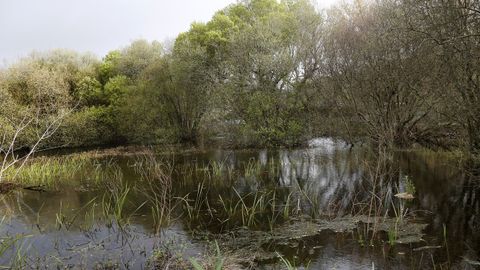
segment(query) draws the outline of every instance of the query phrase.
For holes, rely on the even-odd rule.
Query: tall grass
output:
[[[227,226],[228,228],[242,226],[240,227],[260,228],[273,230],[276,225],[281,224],[283,220],[288,220],[294,212],[290,201],[293,196],[291,192],[280,197],[277,190],[267,191],[259,191],[242,194],[233,187],[231,194],[218,194],[218,201],[211,201],[208,197],[208,190],[206,190],[204,181],[197,186],[195,193],[179,198],[183,203],[187,218],[190,223],[195,223],[200,226],[203,223],[212,225],[220,222],[222,227]]]
[[[390,245],[394,245],[397,241],[399,231],[404,223],[408,221],[409,212],[408,203],[404,198],[394,196],[403,191],[409,194],[415,194],[415,186],[412,180],[407,176],[402,176],[394,164],[393,153],[384,149],[380,148],[374,153],[373,158],[365,160],[363,166],[364,170],[363,189],[355,196],[355,200],[352,204],[352,209],[351,214],[354,216],[364,216],[367,218],[365,225],[358,229],[359,236],[361,241],[373,245],[374,240],[378,238],[378,231],[388,225],[387,237],[387,241]],[[386,226],[386,222],[390,222]]]
[[[244,164],[244,174],[246,178],[257,176],[261,173],[262,169],[261,162],[254,159],[250,159],[247,163]]]
[[[183,197],[175,198],[183,202],[184,209],[187,213],[188,220],[191,222],[196,222],[200,221],[203,215],[205,207],[209,213],[212,213],[210,206],[208,202],[208,192],[205,188],[205,183],[201,181],[198,185],[196,190],[194,194],[194,198],[192,200],[190,193]],[[210,216],[213,217],[213,215]]]
[[[172,184],[171,175],[173,171],[173,167],[172,164],[159,159],[152,154],[146,154],[136,159],[136,164],[141,165],[135,167],[137,173],[141,176],[141,180],[147,184],[145,185],[141,185],[139,192],[146,197],[146,202],[150,209],[152,218],[154,222],[154,228],[156,233],[159,233],[161,227],[165,224],[169,224],[171,217],[171,213],[173,209],[172,202]]]
[[[132,190],[132,188],[124,181],[118,181],[114,182],[106,182],[106,186],[107,188],[105,193],[103,196],[101,204],[103,215],[107,224],[107,226],[112,227],[114,223],[118,225],[122,230],[122,227],[130,222],[131,217],[147,203],[146,201],[137,206],[133,211],[127,211],[128,198]]]
[[[121,172],[119,168],[113,160],[101,160],[93,158],[86,154],[71,154],[73,155],[54,157],[39,157],[31,159],[20,169],[13,167],[6,171],[4,176],[7,181],[14,182],[26,186],[39,186],[52,189],[58,188],[60,185],[67,184],[78,185],[84,183],[92,184],[96,185],[106,180],[117,179],[121,177]]]
[[[74,212],[72,216],[68,216],[65,212],[65,208],[69,207],[65,207],[62,201],[60,203],[59,210],[56,214],[56,225],[57,229],[59,229],[63,228],[67,230],[69,230],[83,211],[88,208],[95,205],[95,202],[97,198],[93,198],[79,209]],[[94,207],[90,208],[94,210]],[[37,224],[39,223],[38,221]]]
[[[268,205],[266,193],[257,192],[253,194],[253,198],[252,203],[248,204],[247,203],[244,197],[241,196],[235,188],[234,190],[238,198],[239,202],[241,206],[240,209],[242,224],[245,226],[251,226],[255,224],[257,220],[256,219],[257,215],[265,213]]]

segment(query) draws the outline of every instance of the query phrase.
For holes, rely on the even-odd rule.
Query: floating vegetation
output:
[[[359,216],[351,217],[336,218],[331,220],[302,218],[296,220],[292,220],[270,231],[261,231],[251,230],[244,228],[238,228],[223,234],[198,233],[196,236],[202,239],[207,238],[217,242],[223,252],[230,253],[233,257],[243,258],[241,264],[246,267],[267,261],[276,260],[285,263],[287,260],[293,268],[293,263],[289,261],[274,250],[267,248],[272,247],[300,248],[299,243],[316,237],[320,234],[325,232],[346,233],[352,233],[359,229],[359,227],[375,222],[379,224],[378,231],[389,232],[396,224],[396,220],[390,218]],[[400,225],[396,238],[395,243],[407,244],[423,242],[423,231],[428,224],[415,223],[409,222]],[[307,246],[308,249],[313,248]]]

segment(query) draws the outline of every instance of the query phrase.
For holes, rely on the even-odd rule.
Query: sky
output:
[[[181,32],[187,31],[192,22],[207,22],[215,12],[237,1],[235,0],[0,0],[0,66],[5,66],[13,62],[18,58],[26,56],[33,51],[44,51],[56,48],[70,49],[81,52],[91,52],[100,57],[104,56],[108,51],[126,46],[133,40],[141,39],[165,41],[172,40]],[[318,6],[324,8],[329,6],[337,0],[317,0]]]

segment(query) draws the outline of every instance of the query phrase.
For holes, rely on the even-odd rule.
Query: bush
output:
[[[47,143],[52,146],[68,146],[72,147],[87,146],[110,144],[116,142],[118,139],[114,126],[114,122],[112,118],[111,108],[103,106],[99,106],[97,107],[86,107],[79,111],[73,113],[66,117],[63,124],[53,138],[49,139]]]

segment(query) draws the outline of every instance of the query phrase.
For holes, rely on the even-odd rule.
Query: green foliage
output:
[[[102,84],[96,79],[89,76],[86,76],[79,81],[76,93],[78,99],[82,105],[87,106],[92,106],[106,104],[106,98],[103,92]]]
[[[352,140],[366,136],[379,147],[409,146],[414,142],[429,145],[442,145],[466,142],[471,153],[477,153],[480,144],[478,98],[478,20],[455,20],[465,15],[462,11],[470,10],[477,19],[478,3],[467,3],[469,8],[457,7],[455,3],[436,2],[430,6],[427,1],[392,1],[364,2],[335,6],[327,12],[317,10],[314,3],[308,0],[244,0],[218,11],[207,23],[193,23],[188,31],[178,35],[172,47],[167,50],[157,41],[138,40],[123,48],[111,51],[100,61],[91,56],[60,50],[28,56],[0,73],[0,124],[6,138],[12,138],[24,119],[36,119],[18,135],[19,148],[29,147],[35,142],[40,130],[59,117],[68,114],[57,133],[41,144],[47,147],[95,145],[113,143],[187,143],[200,144],[215,138],[237,146],[292,146],[305,143],[308,138],[321,135],[339,136]],[[468,38],[454,38],[457,32]],[[423,14],[427,9],[431,16]]]
[[[86,107],[69,115],[69,116],[64,119],[62,125],[52,139],[56,142],[52,142],[61,145],[73,147],[78,146],[89,146],[110,144],[115,141],[115,131],[114,127],[115,123],[115,119],[111,107],[101,106],[93,106],[91,107]]]
[[[105,85],[104,88],[104,94],[106,101],[107,99],[108,104],[117,104],[120,100],[126,93],[128,90],[129,83],[129,79],[124,75],[116,75],[118,76],[111,77]]]
[[[299,94],[296,84],[298,77],[290,80],[291,74],[301,64],[294,62],[288,52],[297,39],[297,30],[300,25],[298,11],[310,6],[308,2],[279,2],[272,0],[256,0],[238,3],[216,13],[208,23],[193,23],[190,30],[178,36],[170,53],[166,54],[160,43],[138,40],[124,48],[112,51],[105,56],[102,62],[94,61],[87,57],[64,52],[55,52],[23,61],[8,70],[5,81],[6,91],[16,105],[27,106],[40,101],[47,104],[41,106],[58,109],[61,101],[63,108],[73,110],[56,134],[46,144],[50,146],[83,146],[122,142],[145,143],[182,142],[200,143],[203,136],[215,136],[223,131],[234,135],[239,130],[248,143],[255,141],[262,145],[290,145],[300,143],[305,125],[303,114],[305,106],[296,101]],[[225,123],[241,123],[233,126]]]
[[[280,260],[287,270],[294,270],[298,269],[295,265],[295,264],[290,261],[286,258],[277,252],[276,251],[277,256],[281,259]]]
[[[259,142],[264,145],[278,146],[284,144],[293,145],[299,143],[303,138],[302,134],[305,130],[303,126],[304,124],[301,118],[301,108],[296,108],[293,102],[283,95],[269,92],[255,92],[247,98],[246,109],[244,117],[245,123],[245,128],[253,131],[255,141]]]
[[[136,40],[126,47],[120,50],[116,50],[109,52],[100,66],[99,71],[102,83],[105,84],[111,78],[118,75],[123,75],[133,80],[138,80],[142,73],[149,65],[158,60],[163,56],[163,47],[159,42],[155,41],[150,43],[145,40]]]
[[[116,75],[118,72],[117,68],[120,57],[121,59],[121,55],[120,51],[116,50],[108,53],[104,58],[99,68],[98,72],[101,79],[101,83],[104,84],[108,81],[108,79]]]

